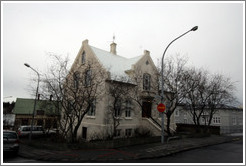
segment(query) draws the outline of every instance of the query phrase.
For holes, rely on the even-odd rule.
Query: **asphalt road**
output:
[[[124,162],[137,163],[243,163],[243,141],[241,140],[239,141],[238,141],[227,143],[210,146],[187,151],[178,153],[173,155],[164,157],[151,159],[139,160],[124,161]]]
[[[179,153],[169,156],[158,158],[139,160],[117,161],[111,163],[242,163],[243,161],[243,141],[241,140],[239,141],[238,141],[227,143],[211,146],[195,149]],[[28,159],[17,156],[12,156],[11,154],[9,155],[4,155],[3,162],[4,163],[45,163],[45,161],[39,161],[31,159]]]
[[[12,153],[7,152],[9,153],[4,153],[3,156],[3,161],[4,165],[6,163],[46,163],[43,161],[39,161],[32,159],[24,158],[17,155],[15,155]]]

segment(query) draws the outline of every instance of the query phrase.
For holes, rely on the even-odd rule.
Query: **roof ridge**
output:
[[[99,50],[102,51],[106,52],[111,55],[117,57],[122,58],[126,60],[127,60],[131,59],[136,58],[144,55],[135,56],[137,57],[127,58],[126,57],[116,54],[114,54],[109,51],[107,51],[97,47],[89,45],[89,46]]]

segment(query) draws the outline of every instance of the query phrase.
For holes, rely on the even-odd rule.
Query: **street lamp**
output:
[[[34,107],[32,115],[31,129],[30,130],[29,141],[33,140],[32,139],[33,124],[34,122],[34,116],[36,108],[36,102],[38,94],[39,83],[40,79],[40,74],[28,64],[26,62],[24,65],[29,68],[30,68],[35,72],[37,73],[38,77],[38,82],[37,86],[35,99],[34,102]]]
[[[167,50],[170,45],[175,41],[188,33],[192,31],[196,31],[198,28],[198,26],[196,26],[194,27],[188,31],[184,33],[170,42],[166,48],[164,52],[162,57],[161,70],[161,103],[165,102],[164,101],[164,89],[163,84],[164,86],[163,77],[163,67],[164,57]],[[164,112],[161,113],[162,117],[161,115],[162,123],[161,121],[162,131],[161,142],[163,145],[164,141]]]

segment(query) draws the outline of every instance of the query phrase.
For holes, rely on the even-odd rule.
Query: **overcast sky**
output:
[[[24,63],[28,63],[42,74],[47,67],[48,60],[47,52],[50,52],[66,56],[68,54],[72,62],[76,57],[83,40],[88,39],[90,45],[109,51],[109,46],[113,39],[113,34],[115,34],[115,41],[117,44],[117,54],[122,56],[131,58],[142,54],[145,49],[150,51],[150,55],[155,63],[161,57],[166,47],[173,39],[197,25],[199,29],[186,35],[173,43],[168,49],[165,57],[178,54],[187,56],[191,65],[207,69],[212,73],[220,73],[232,78],[236,86],[236,96],[241,103],[243,102],[244,58],[244,37],[245,33],[244,14],[244,2],[219,2],[215,3],[207,2],[153,2],[148,2],[60,2],[49,3],[45,2],[11,3],[2,2],[1,19],[2,25],[1,38],[2,96],[6,101],[8,96],[24,98],[34,98],[28,90],[30,86],[30,78],[35,77],[35,73],[30,69],[24,66]]]

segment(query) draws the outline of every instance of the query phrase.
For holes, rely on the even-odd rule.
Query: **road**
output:
[[[4,165],[6,163],[44,163],[43,161],[39,161],[31,159],[24,158],[19,156],[16,156],[10,153],[5,154],[7,153],[5,153],[3,156],[3,161]]]
[[[137,160],[125,161],[123,162],[138,163],[243,163],[243,141],[241,140],[239,141],[238,141],[210,146],[196,149],[178,153],[173,155],[160,158],[141,160],[142,161]]]
[[[158,158],[139,160],[117,161],[111,163],[242,163],[243,161],[243,141],[241,140],[239,141],[238,141],[210,146],[196,149],[183,152],[179,153],[169,156]],[[13,157],[15,156],[7,155],[9,156],[4,155],[3,162],[4,163],[45,163],[45,161],[38,161],[36,160],[23,158],[18,156]]]

